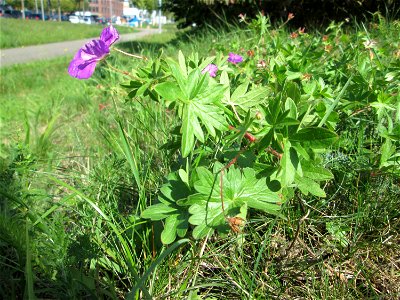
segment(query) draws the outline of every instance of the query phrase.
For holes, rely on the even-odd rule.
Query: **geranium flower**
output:
[[[91,77],[95,69],[97,63],[103,59],[109,54],[110,50],[109,47],[119,39],[119,35],[117,30],[111,25],[110,27],[104,28],[100,36],[100,39],[94,40],[86,44],[80,49],[78,51],[71,62],[68,69],[68,73],[73,77],[80,79],[87,79]]]
[[[208,65],[203,69],[201,73],[203,74],[207,72],[208,72],[211,77],[216,77],[216,72],[218,71],[218,67],[214,64],[210,64]]]
[[[230,54],[229,52],[228,62],[230,62],[234,64],[241,63],[243,61],[243,57],[237,54],[231,52]]]

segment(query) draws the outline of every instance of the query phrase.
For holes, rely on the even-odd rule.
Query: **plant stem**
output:
[[[147,60],[147,57],[143,56],[135,55],[136,54],[131,54],[119,49],[114,47],[113,49],[127,56],[128,56],[140,59]]]

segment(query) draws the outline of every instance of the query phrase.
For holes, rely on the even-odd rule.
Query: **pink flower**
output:
[[[201,73],[203,74],[207,72],[208,72],[211,77],[216,77],[216,72],[218,71],[218,67],[214,64],[210,64],[208,65],[203,69]]]
[[[95,69],[97,63],[107,56],[110,52],[109,47],[120,37],[117,31],[112,25],[103,29],[100,38],[101,39],[93,40],[90,42],[85,44],[76,54],[70,64],[68,69],[68,73],[73,77],[80,79],[87,79],[91,77]]]
[[[231,62],[233,64],[241,63],[243,61],[243,57],[237,54],[231,52],[230,54],[229,52],[228,62]]]

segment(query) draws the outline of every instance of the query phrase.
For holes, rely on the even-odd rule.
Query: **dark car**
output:
[[[34,13],[29,11],[25,11],[25,18],[28,19],[38,20],[42,20],[42,14],[40,13]],[[44,20],[48,20],[51,18],[48,15],[44,15]]]
[[[8,10],[4,10],[2,17],[7,18],[22,18],[22,12],[18,10],[6,9]]]
[[[41,14],[30,12],[32,11],[25,11],[25,19],[41,20],[42,19]]]

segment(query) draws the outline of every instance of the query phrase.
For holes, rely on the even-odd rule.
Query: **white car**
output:
[[[76,24],[81,22],[80,19],[80,17],[75,15],[71,15],[70,17],[69,15],[69,21],[72,23]]]
[[[80,23],[89,24],[87,25],[94,24],[96,23],[94,17],[90,16],[84,16],[84,17],[80,19]]]

